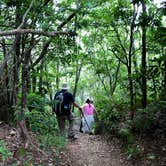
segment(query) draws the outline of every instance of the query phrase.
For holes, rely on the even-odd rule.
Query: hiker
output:
[[[83,110],[82,125],[82,130],[84,133],[88,133],[92,134],[94,132],[92,132],[94,121],[95,105],[94,107],[93,101],[92,101],[89,99],[88,98],[83,106]]]
[[[64,101],[58,102],[57,103],[54,107],[54,111],[56,114],[56,116],[58,124],[59,129],[62,135],[65,135],[65,131],[66,121],[67,120],[69,121],[68,138],[71,139],[75,139],[75,133],[73,128],[74,126],[74,116],[71,110],[72,106],[73,105],[79,109],[82,113],[82,108],[76,103],[74,98],[72,94],[68,91],[69,89],[69,87],[65,82],[62,86],[61,90],[56,93],[54,97],[55,103],[56,101],[56,99],[61,95],[62,95],[62,99],[60,99]]]

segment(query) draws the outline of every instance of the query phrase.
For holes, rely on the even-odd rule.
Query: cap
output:
[[[69,85],[67,83],[63,83],[61,89],[64,90],[68,90],[69,89]]]

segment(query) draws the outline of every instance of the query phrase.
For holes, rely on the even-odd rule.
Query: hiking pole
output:
[[[81,108],[81,113],[84,119],[89,130],[89,132],[91,132],[90,128],[86,119],[82,110]]]

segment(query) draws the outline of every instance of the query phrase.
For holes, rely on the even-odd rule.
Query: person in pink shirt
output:
[[[82,129],[82,131],[85,133],[94,133],[92,132],[93,128],[94,120],[95,107],[93,103],[90,99],[87,99],[84,105],[83,106],[83,115],[84,113],[82,120],[82,126],[83,124]]]

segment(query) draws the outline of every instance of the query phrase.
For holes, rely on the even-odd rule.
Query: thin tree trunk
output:
[[[7,89],[6,96],[6,100],[9,106],[11,106],[12,102],[11,104],[10,96],[9,87],[10,89],[9,85],[9,81],[8,70],[8,66],[6,62],[5,69],[5,77],[6,75],[5,81],[6,91]],[[6,45],[5,40],[6,39],[2,38],[2,51],[3,49],[4,59],[6,56]]]
[[[18,90],[19,74],[18,75],[19,69],[19,63],[18,65],[20,54],[20,40],[21,40],[20,36],[16,36],[17,44],[16,42],[15,53],[13,63],[14,64],[13,69],[13,104],[16,105],[17,105],[17,100]]]
[[[80,75],[81,74],[82,65],[83,65],[83,60],[81,59],[81,64],[80,65],[77,63],[77,66],[76,66],[76,77],[75,77],[74,91],[73,92],[74,99],[76,95],[77,92],[78,81],[79,81]],[[77,62],[78,62],[78,61]]]
[[[22,72],[22,90],[21,105],[21,109],[19,117],[22,119],[18,121],[18,124],[20,128],[20,135],[26,140],[28,140],[28,134],[25,122],[25,112],[27,100],[27,80],[26,82],[28,75],[28,58],[27,54],[24,54],[23,57]]]
[[[121,62],[119,60],[118,65],[115,73],[115,78],[112,86],[111,86],[111,84],[110,85],[111,96],[113,96],[114,93],[116,88],[116,85],[117,85],[118,75],[119,74],[119,69],[120,69]],[[111,75],[110,75],[110,78],[111,78]],[[111,88],[112,87],[112,88]]]
[[[60,68],[60,61],[59,57],[58,57],[56,65],[56,89],[59,90],[60,76],[59,78],[60,70],[59,72]]]
[[[164,98],[166,101],[166,50],[163,50],[164,54],[165,54],[164,65],[164,70],[165,68],[164,73]],[[164,51],[165,51],[165,52],[164,53]]]
[[[23,60],[22,58],[23,61],[22,66],[22,91],[21,104],[21,108],[19,116],[21,119],[20,121],[20,118],[17,122],[18,127],[20,135],[21,135],[21,137],[28,141],[29,139],[29,138],[26,125],[25,120],[25,113],[27,98],[27,82],[26,82],[28,74],[28,64],[29,66],[28,58],[27,54],[26,54],[22,52],[23,58],[22,56]],[[29,7],[25,13],[22,18],[22,21],[18,28],[19,29],[20,29],[24,26],[26,17],[30,10],[32,6],[34,0],[32,0],[32,1]]]
[[[40,74],[39,79],[39,92],[42,96],[43,92],[43,73],[44,63],[44,59],[42,59],[39,69]]]
[[[143,108],[145,108],[147,104],[147,88],[146,73],[147,75],[146,66],[146,27],[145,23],[143,23],[142,28],[142,72],[141,70],[142,78],[142,104]],[[143,13],[146,13],[146,6],[144,2],[142,2]]]
[[[30,91],[32,86],[33,86],[31,80],[31,71],[32,73],[31,68],[29,64],[29,63],[31,60],[31,52],[34,47],[36,43],[35,44],[35,39],[33,35],[32,34],[30,44],[29,49],[28,47],[25,51],[25,56],[29,57],[28,58],[28,69],[27,84],[27,91],[29,92]]]
[[[34,94],[36,91],[37,80],[36,79],[36,70],[34,69],[32,69],[32,90]]]
[[[15,42],[16,40],[15,48],[14,46],[15,52],[13,62],[14,66],[13,67],[13,98],[12,96],[13,100],[13,104],[16,105],[17,105],[17,100],[18,90],[19,74],[18,75],[19,71],[19,65],[20,51],[20,47],[21,37],[20,35],[16,35]],[[19,5],[17,6],[16,7],[16,27],[17,27],[21,24],[22,20],[22,16],[20,14],[20,5]]]
[[[133,19],[131,23],[130,32],[130,44],[128,58],[128,63],[129,61],[128,68],[128,76],[129,82],[130,98],[130,111],[131,121],[134,117],[134,99],[133,90],[133,86],[132,71],[132,53],[134,41],[133,35],[134,29],[135,20],[137,13],[135,13],[135,6],[133,5],[134,10],[133,13]]]

